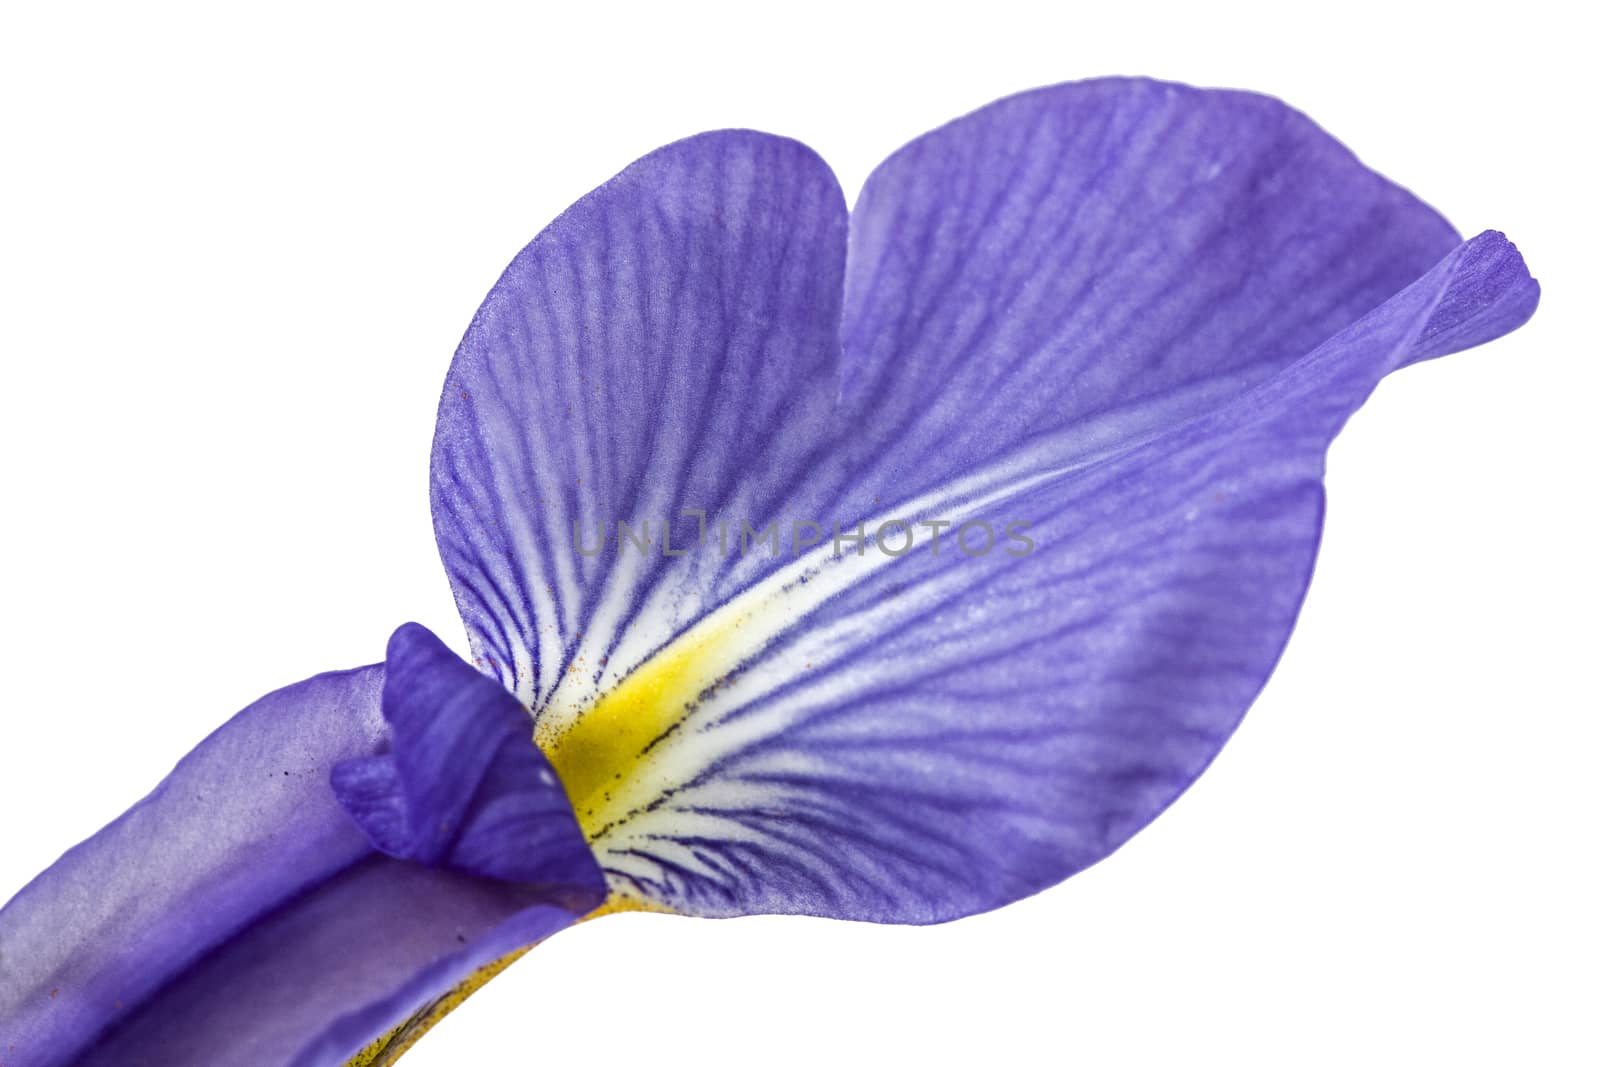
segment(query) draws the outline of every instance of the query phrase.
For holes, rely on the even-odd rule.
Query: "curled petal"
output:
[[[387,665],[319,676],[261,698],[204,741],[144,800],[47,870],[0,910],[0,1042],[8,1067],[54,1067],[62,1064],[337,1065],[479,969],[568,925],[601,899],[600,875],[515,703],[416,626],[397,632]],[[328,781],[335,767],[368,767],[398,764],[397,781],[434,808],[407,807],[363,779],[353,804],[372,838],[408,846],[404,859],[372,846]],[[462,820],[442,853],[427,833],[420,848],[405,819],[417,810],[456,812]],[[475,775],[466,786],[450,784],[436,756],[411,751],[419,741],[438,745]],[[474,683],[470,699],[458,700],[452,686],[463,674]],[[433,701],[433,719],[417,732],[424,701]],[[521,721],[521,755],[514,752],[512,725]]]
[[[381,708],[392,735],[392,753],[336,764],[332,780],[335,793],[378,850],[389,855],[506,882],[547,883],[550,894],[571,894],[570,909],[581,915],[601,903],[606,891],[556,775],[530,738],[533,725],[526,712],[504,688],[463,662],[425,628],[412,623],[397,630],[390,641]]]
[[[327,789],[327,775],[336,761],[377,751],[384,733],[378,710],[382,666],[316,676],[261,698],[199,744],[154,791],[96,835],[68,852],[0,910],[0,1048],[24,1067],[71,1062],[102,1030],[193,965],[200,956],[276,906],[362,858],[370,850]]]

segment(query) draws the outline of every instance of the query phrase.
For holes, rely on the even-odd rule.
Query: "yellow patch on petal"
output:
[[[641,789],[655,744],[682,722],[703,696],[723,682],[732,664],[725,637],[739,622],[735,619],[714,627],[696,627],[640,665],[563,727],[540,730],[539,743],[562,780],[583,832],[592,842],[629,810],[632,802],[655,794]]]

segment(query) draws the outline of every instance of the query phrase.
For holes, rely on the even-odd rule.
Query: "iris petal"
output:
[[[527,717],[505,691],[453,657],[420,627],[403,627],[391,642],[387,665],[321,676],[271,694],[247,708],[191,752],[149,796],[94,837],[73,849],[0,910],[0,1045],[8,1065],[160,1063],[164,1065],[341,1064],[368,1042],[486,965],[559,929],[599,902],[603,885],[560,788],[529,738]],[[355,774],[347,796],[361,828],[328,781],[334,768],[396,767],[399,773]],[[412,816],[450,811],[461,820],[448,834],[418,833]],[[472,771],[469,783],[449,783],[440,754]],[[401,799],[379,789],[384,777]]]
[[[1329,441],[1382,375],[1424,353],[1449,308],[1478,306],[1471,332],[1502,332],[1526,318],[1536,294],[1515,250],[1495,233],[1463,245],[1420,281],[1283,371],[1214,411],[1150,440],[959,505],[961,518],[999,527],[1024,516],[1034,550],[966,555],[956,544],[895,559],[822,556],[799,564],[784,587],[739,598],[702,624],[711,632],[735,616],[747,620],[699,653],[722,680],[699,693],[671,731],[654,741],[627,788],[573,795],[581,817],[597,805],[592,842],[616,885],[640,897],[697,915],[792,912],[895,922],[936,922],[991,908],[1049,886],[1109,854],[1169,804],[1210,762],[1268,676],[1293,623],[1310,574],[1321,526],[1323,458]]]
[[[1061,87],[1006,100],[911,144],[873,174],[851,219],[845,271],[836,187],[814,156],[788,142],[744,132],[705,135],[652,153],[575,206],[519,255],[474,321],[448,377],[433,458],[435,529],[477,655],[521,697],[621,900],[716,916],[770,910],[911,923],[942,920],[1003,904],[1095,862],[1159,812],[1212,758],[1269,673],[1299,607],[1320,531],[1322,453],[1344,420],[1389,369],[1495,337],[1531,314],[1538,290],[1504,238],[1489,234],[1465,244],[1434,211],[1370,171],[1300,115],[1268,98],[1119,80]],[[845,532],[905,537],[895,524],[947,523],[943,555],[850,545]],[[675,557],[659,541],[663,516],[680,550],[694,534],[688,508],[733,526]],[[585,531],[620,520],[659,531],[644,551],[609,529],[599,552]],[[959,526],[983,521],[1005,541],[969,556]],[[740,531],[775,522],[777,551],[747,551]],[[827,531],[807,550],[795,521]]]

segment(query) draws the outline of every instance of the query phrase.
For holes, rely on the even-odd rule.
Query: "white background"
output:
[[[560,936],[496,981],[422,1043],[407,1066],[500,1063],[810,1064],[1595,1063],[1596,933],[1593,439],[1595,248],[1588,33],[1531,2],[1423,15],[1398,4],[967,7],[953,14],[792,4],[693,11],[675,2],[652,14],[491,9],[187,9],[8,5],[0,29],[0,479],[0,656],[0,899],[136,798],[214,725],[264,691],[323,670],[376,660],[393,625],[414,618],[465,648],[431,539],[425,475],[435,403],[450,355],[479,300],[512,254],[568,203],[653,146],[705,128],[749,125],[805,139],[832,162],[851,196],[877,159],[921,131],[1014,90],[1102,73],[1140,73],[1281,95],[1443,211],[1467,234],[1498,227],[1519,242],[1546,294],[1530,326],[1489,347],[1405,371],[1384,385],[1332,450],[1327,538],[1303,619],[1280,668],[1231,746],[1174,809],[1107,862],[1028,902],[940,928],[898,929],[794,919],[609,918]]]

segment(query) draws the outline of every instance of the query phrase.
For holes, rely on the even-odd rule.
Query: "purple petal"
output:
[[[576,205],[517,258],[470,328],[448,378],[434,453],[435,529],[477,654],[527,705],[618,894],[704,915],[774,910],[921,923],[986,909],[1041,888],[1102,857],[1170,802],[1210,760],[1266,677],[1292,624],[1315,553],[1326,442],[1388,369],[1496,337],[1530,315],[1538,292],[1512,248],[1495,234],[1464,244],[1432,210],[1370,171],[1300,115],[1265,97],[1119,80],[1060,87],[1003,101],[907,146],[874,174],[851,221],[848,269],[841,278],[837,192],[816,158],[791,143],[748,133],[707,134],[650,155]],[[992,522],[1001,543],[969,558],[948,530],[943,555],[852,549],[843,534],[888,522]],[[595,523],[675,521],[673,545],[691,541],[687,508],[733,523],[730,546],[712,537],[683,556],[625,546],[615,528],[592,557]],[[777,520],[779,552],[740,553],[739,529]],[[824,544],[806,552],[799,521],[821,524]]]
[[[489,962],[558,930],[600,901],[604,885],[550,769],[531,742],[527,717],[507,693],[455,658],[420,626],[398,630],[386,665],[322,676],[279,691],[248,707],[189,754],[150,796],[38,877],[0,911],[0,1037],[8,1067],[75,1063],[196,1065],[343,1062],[360,1047]],[[373,835],[425,864],[375,853],[340,799]],[[459,818],[440,852],[429,816],[443,812]],[[449,782],[441,759],[454,760],[472,776],[467,784]],[[347,768],[342,798],[328,782],[334,767]]]
[[[1479,310],[1454,327],[1484,337],[1516,327],[1531,312],[1537,292],[1513,246],[1492,232],[1461,246],[1423,279],[1281,372],[1214,411],[1148,441],[1042,476],[1029,476],[954,506],[958,521],[990,523],[1000,543],[968,557],[951,536],[937,558],[927,547],[896,560],[849,555],[810,566],[798,591],[735,600],[728,610],[745,621],[706,642],[685,634],[706,675],[725,679],[700,694],[635,764],[631,788],[599,790],[554,752],[613,884],[635,896],[697,915],[796,912],[881,921],[934,922],[988,909],[1040,890],[1103,858],[1165,808],[1208,765],[1270,673],[1297,614],[1321,533],[1323,453],[1334,434],[1384,374],[1425,354],[1444,317],[1476,305]],[[1027,520],[1031,552],[999,533],[1013,520]],[[702,624],[712,634],[727,621],[716,614]]]
[[[379,712],[382,666],[315,677],[261,698],[206,739],[148,796],[36,878],[0,911],[0,1048],[21,1067],[67,1062],[105,1025],[149,997],[203,954],[268,910],[369,854],[367,843],[338,806],[326,783],[329,770],[337,761],[377,751],[384,737]]]

